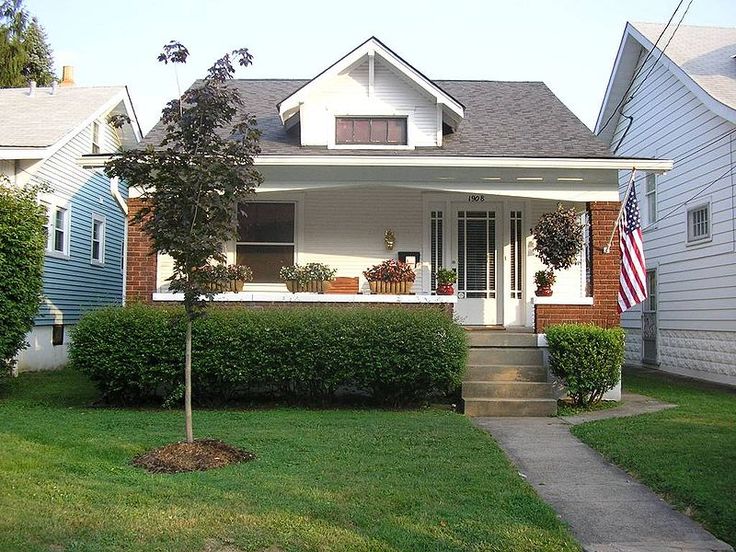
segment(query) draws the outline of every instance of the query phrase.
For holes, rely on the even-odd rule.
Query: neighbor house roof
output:
[[[37,148],[42,149],[50,147],[62,140],[100,112],[114,107],[122,101],[130,103],[126,87],[122,86],[108,87],[58,87],[53,95],[50,88],[36,88],[33,94],[29,94],[29,88],[20,88],[0,89],[0,148]],[[134,120],[134,114],[127,114]]]
[[[401,156],[437,156],[609,158],[613,157],[605,144],[599,139],[541,82],[520,82],[441,80],[432,81],[464,106],[464,118],[456,132],[445,136],[441,147],[395,150],[335,149],[301,146],[297,128],[287,132],[280,118],[277,104],[310,81],[304,80],[271,79],[267,80],[233,80],[231,86],[237,87],[244,101],[244,109],[256,115],[258,127],[262,132],[261,143],[262,155],[323,155],[346,156],[364,155]],[[142,144],[159,145],[165,132],[160,121],[145,137]]]
[[[629,93],[629,85],[643,56],[652,51],[651,58],[663,65],[714,113],[729,121],[736,122],[736,42],[736,28],[690,26],[670,27],[662,34],[665,25],[654,23],[627,23],[623,35],[596,124],[596,131],[607,143],[612,139],[620,112],[615,112],[620,104],[624,95]]]
[[[736,28],[692,26],[680,26],[665,51],[665,55],[682,69],[693,80],[715,99],[736,110],[736,47]],[[664,24],[635,22],[631,24],[653,45],[662,32]],[[670,36],[669,31],[662,38],[663,45]]]

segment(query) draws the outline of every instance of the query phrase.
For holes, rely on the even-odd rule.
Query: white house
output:
[[[14,185],[43,184],[50,189],[39,197],[48,212],[48,240],[44,266],[43,302],[27,340],[29,345],[18,357],[18,370],[58,368],[66,363],[69,332],[85,311],[100,306],[122,303],[124,288],[124,259],[127,187],[117,181],[108,179],[100,169],[87,170],[78,162],[85,153],[113,153],[123,147],[136,147],[141,135],[126,87],[76,87],[71,80],[69,68],[65,67],[65,79],[58,85],[46,88],[29,87],[0,90],[0,173]],[[110,115],[125,115],[131,120],[118,129],[107,123]]]
[[[671,371],[708,379],[736,383],[736,209],[734,162],[736,155],[736,28],[681,26],[673,36],[670,28],[653,48],[665,25],[644,23],[626,25],[595,130],[609,144],[612,152],[625,157],[660,157],[674,160],[674,169],[663,176],[641,171],[635,187],[641,207],[650,299],[622,316],[622,325],[627,331],[627,358],[630,362],[650,364]],[[629,174],[621,174],[620,191],[625,190]]]
[[[218,294],[214,300],[247,307],[267,307],[318,304],[368,304],[450,309],[461,323],[471,326],[517,329],[513,336],[494,338],[504,332],[475,332],[468,379],[464,385],[465,411],[471,415],[549,415],[557,408],[542,363],[537,337],[549,323],[594,322],[606,327],[619,326],[616,304],[619,270],[618,243],[608,254],[604,250],[618,213],[618,171],[632,168],[657,173],[671,169],[671,161],[618,158],[540,82],[431,80],[374,37],[370,38],[311,80],[236,80],[231,84],[239,89],[246,111],[254,114],[261,132],[261,153],[254,161],[265,179],[254,198],[245,203],[237,241],[227,244],[228,261],[251,266],[255,278],[242,292]],[[586,253],[576,266],[558,274],[553,297],[535,298],[534,273],[543,268],[535,256],[530,231],[541,214],[555,209],[558,201],[574,207],[588,221]],[[165,255],[151,253],[149,240],[137,225],[130,225],[128,245],[127,298],[161,304],[181,299],[166,288],[173,264]],[[337,269],[337,276],[358,281],[349,293],[289,293],[278,275],[281,265],[323,262]],[[373,295],[362,274],[365,269],[388,258],[413,262],[417,275],[411,295]],[[454,269],[458,276],[455,296],[436,295],[436,271],[441,267]],[[164,127],[160,122],[142,142],[159,147]],[[130,214],[141,207],[138,190],[130,189]]]

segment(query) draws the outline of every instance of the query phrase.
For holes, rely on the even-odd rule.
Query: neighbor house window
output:
[[[238,235],[236,259],[237,264],[250,266],[253,271],[253,283],[275,283],[280,281],[279,272],[281,267],[294,264],[295,244],[295,203],[287,203],[253,202],[239,205],[238,218]]]
[[[692,208],[687,211],[687,227],[688,225],[687,238],[687,242],[695,242],[709,239],[711,235],[710,204],[706,204]]]
[[[92,144],[91,151],[94,155],[100,153],[100,142],[99,138],[100,132],[100,127],[99,122],[96,121],[92,123]]]
[[[104,218],[93,214],[92,223],[91,248],[91,260],[93,263],[104,264],[105,239],[105,222]]]
[[[338,117],[336,121],[336,144],[375,145],[407,145],[407,119],[383,117],[370,118]]]
[[[657,209],[656,186],[656,176],[653,172],[646,175],[645,186],[645,191],[647,206],[647,224],[650,225],[655,223],[657,219]]]
[[[48,237],[47,250],[53,252],[66,255],[68,252],[68,235],[69,231],[68,227],[69,217],[69,213],[67,209],[59,206],[54,206],[49,211],[49,219],[46,229]]]

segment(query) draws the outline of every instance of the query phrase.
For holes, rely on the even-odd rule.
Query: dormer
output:
[[[299,134],[302,146],[326,147],[332,149],[407,149],[442,146],[444,135],[455,131],[464,117],[464,106],[374,37],[371,37],[281,102],[277,106],[281,120],[287,130]]]

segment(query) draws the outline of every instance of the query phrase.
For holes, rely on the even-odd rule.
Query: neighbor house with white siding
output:
[[[46,88],[29,87],[0,90],[0,172],[14,185],[41,184],[48,189],[38,197],[48,212],[48,236],[43,277],[43,302],[27,340],[29,345],[18,357],[18,370],[58,368],[65,363],[69,332],[86,310],[102,306],[123,303],[127,186],[106,177],[100,168],[90,170],[83,167],[80,161],[85,154],[112,152],[136,146],[140,139],[140,132],[126,87],[76,87],[66,78],[61,84]],[[118,128],[108,124],[114,114],[124,116],[130,120]]]
[[[641,171],[635,183],[641,209],[650,299],[622,315],[622,324],[627,332],[627,358],[630,362],[654,365],[673,372],[736,383],[736,178],[734,171],[736,140],[736,28],[681,26],[672,37],[672,28],[663,34],[664,24],[627,23],[595,130],[615,154],[627,157],[661,157],[674,160],[674,169],[663,176]],[[621,194],[627,188],[629,173],[620,174]]]

